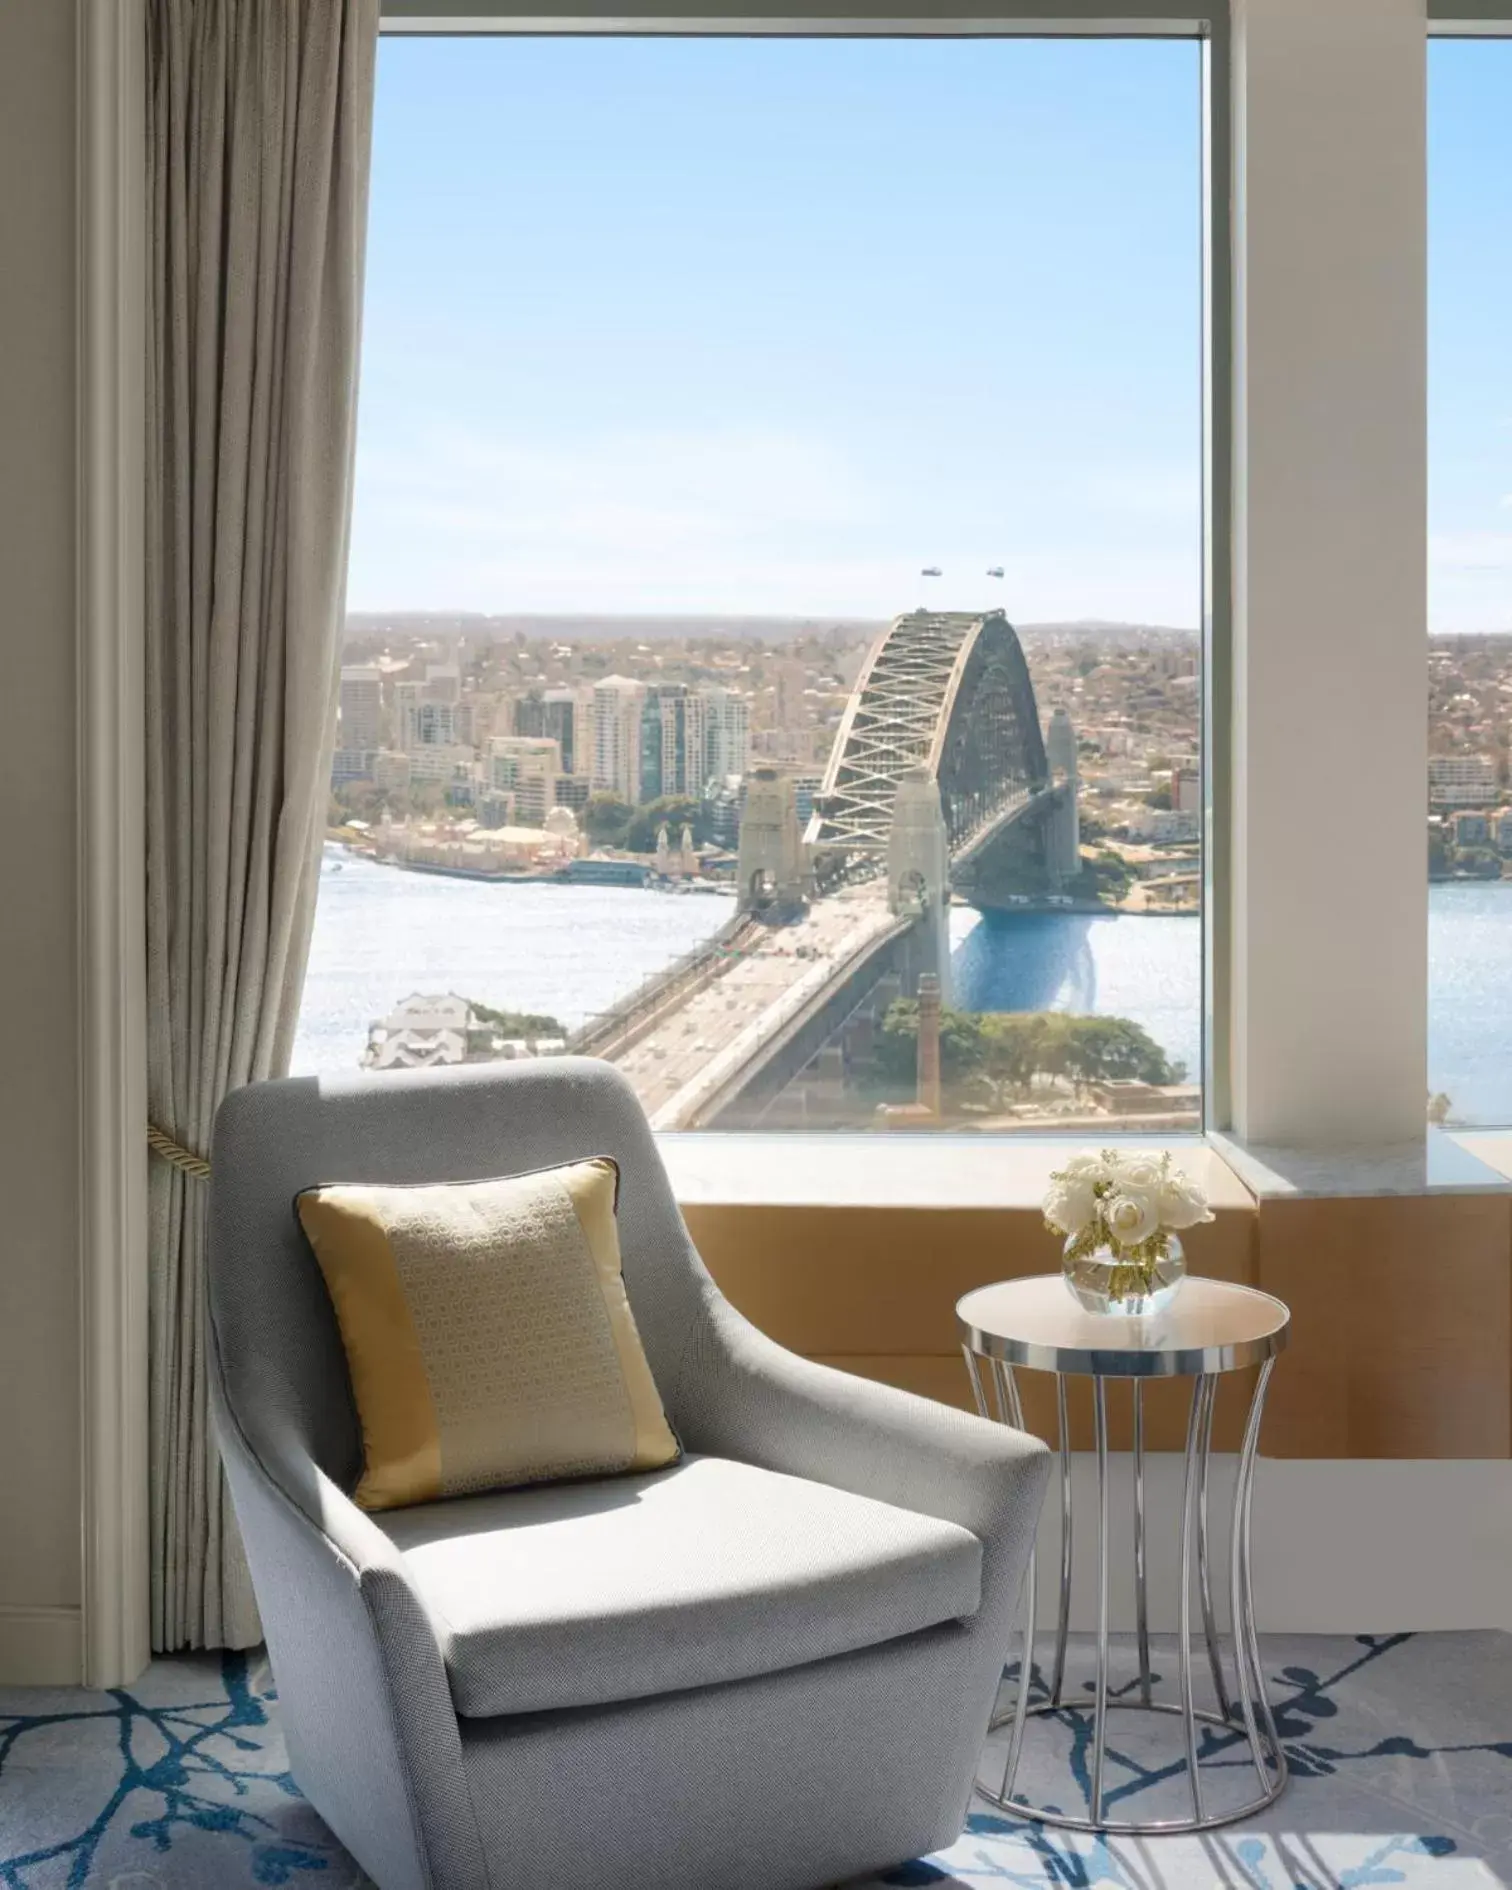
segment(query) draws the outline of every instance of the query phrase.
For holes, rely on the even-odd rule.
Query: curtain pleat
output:
[[[148,0],[148,157],[147,756],[149,1103],[152,1120],[188,1148],[207,1149],[216,1106],[231,1088],[285,1072],[292,1048],[315,901],[334,727],[349,534],[365,230],[379,0]],[[252,1645],[261,1632],[207,1412],[204,1184],[154,1161],[150,1194],[153,1642],[156,1649]]]

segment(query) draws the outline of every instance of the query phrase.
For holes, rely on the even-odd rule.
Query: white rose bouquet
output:
[[[1159,1156],[1108,1150],[1075,1155],[1053,1176],[1042,1206],[1048,1229],[1066,1238],[1064,1264],[1069,1278],[1078,1263],[1106,1249],[1115,1257],[1105,1289],[1113,1302],[1147,1297],[1155,1287],[1158,1269],[1171,1253],[1171,1234],[1214,1219],[1202,1190],[1166,1153]]]

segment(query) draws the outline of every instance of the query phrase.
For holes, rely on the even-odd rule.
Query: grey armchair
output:
[[[960,1833],[1049,1468],[1040,1443],[947,1408],[804,1361],[766,1339],[725,1302],[690,1243],[641,1107],[623,1078],[603,1063],[566,1059],[445,1073],[267,1083],[232,1094],[216,1121],[211,1196],[210,1301],[216,1422],[268,1640],[294,1775],[316,1808],[384,1890],[808,1890],[944,1846]],[[334,1315],[291,1208],[296,1191],[317,1181],[478,1179],[605,1153],[621,1164],[620,1226],[626,1284],[660,1391],[687,1453],[683,1464],[651,1475],[534,1488],[367,1516],[350,1501],[361,1444]]]

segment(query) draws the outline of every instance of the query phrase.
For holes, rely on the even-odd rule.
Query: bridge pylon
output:
[[[807,855],[799,824],[794,780],[773,767],[758,767],[748,781],[738,840],[738,909],[743,912],[766,912],[778,915],[800,911],[809,892]]]
[[[927,973],[937,978],[941,1004],[950,1003],[950,848],[939,786],[934,770],[924,763],[905,768],[899,777],[888,839],[889,898],[894,913],[917,915],[917,922],[902,949],[900,967],[906,992],[915,994],[920,976]]]
[[[1079,809],[1079,768],[1075,731],[1064,708],[1057,706],[1052,715],[1046,737],[1047,758],[1052,778],[1060,788],[1060,796],[1046,825],[1044,843],[1047,870],[1057,886],[1076,877],[1081,869]]]

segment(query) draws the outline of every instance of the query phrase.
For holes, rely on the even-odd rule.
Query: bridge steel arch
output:
[[[805,838],[816,849],[852,855],[886,855],[899,779],[909,767],[925,764],[938,782],[950,851],[957,858],[990,831],[1006,810],[1050,788],[1050,776],[1032,681],[1018,636],[1003,612],[917,612],[897,617],[870,651],[840,726]]]

